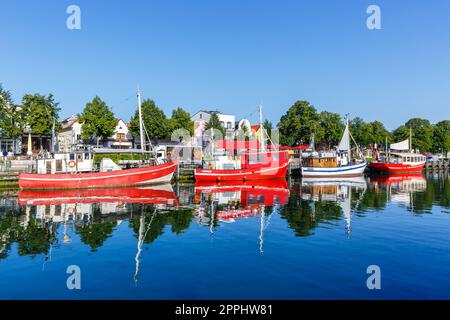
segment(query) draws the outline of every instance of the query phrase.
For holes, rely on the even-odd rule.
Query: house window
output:
[[[125,140],[125,134],[123,133],[117,133],[116,136],[117,139],[120,140]]]
[[[231,125],[232,127],[232,123],[231,122],[227,122],[227,129],[232,129]]]

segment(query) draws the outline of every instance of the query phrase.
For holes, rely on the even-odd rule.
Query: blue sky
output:
[[[380,1],[346,0],[277,1],[261,0],[132,0],[128,1],[82,0],[43,0],[39,1],[0,0],[0,83],[12,92],[17,103],[25,93],[54,94],[62,109],[61,117],[80,112],[87,101],[98,95],[110,105],[117,116],[128,120],[136,108],[135,97],[136,85],[140,86],[144,97],[154,99],[169,117],[173,108],[180,106],[193,113],[200,109],[216,109],[235,114],[239,118],[253,114],[262,100],[265,116],[275,123],[297,99],[306,99],[319,109],[362,117],[368,121],[379,119],[391,130],[412,117],[424,117],[434,122],[450,117],[450,0],[423,1],[417,0]],[[67,30],[66,25],[66,9],[71,3],[81,7],[82,30]],[[375,3],[381,7],[382,30],[366,29],[367,6]],[[253,115],[249,120],[258,121]]]

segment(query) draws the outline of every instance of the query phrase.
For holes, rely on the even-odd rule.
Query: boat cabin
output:
[[[210,169],[228,170],[251,169],[257,169],[264,165],[268,165],[272,163],[283,163],[289,159],[289,154],[285,151],[265,151],[263,152],[244,152],[237,156],[229,156],[231,155],[223,156],[216,156],[214,160],[206,164],[203,168]]]
[[[400,153],[402,152],[396,153],[393,152],[389,153],[389,163],[402,164],[415,164],[419,163],[426,162],[426,158],[425,156],[421,154],[411,153]]]
[[[337,157],[335,153],[331,152],[313,152],[308,156],[303,158],[303,166],[308,167],[329,168],[333,168],[337,167]]]
[[[48,159],[38,159],[36,163],[36,172],[39,174],[48,174],[67,173],[88,172],[92,172],[94,168],[93,161],[93,154],[87,151],[85,152],[55,153],[54,158]]]

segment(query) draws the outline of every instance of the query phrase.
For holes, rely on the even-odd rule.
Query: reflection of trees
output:
[[[150,224],[154,211],[154,206],[146,206],[143,213],[145,216],[144,221],[144,225],[149,228],[147,232],[144,241],[146,243],[151,243],[164,233],[164,229],[167,225],[171,225],[171,231],[176,234],[180,234],[189,227],[193,217],[193,213],[192,209],[186,208],[179,208],[176,210],[157,210],[156,214],[153,218],[152,222]],[[134,216],[130,219],[129,226],[133,231],[136,238],[139,238],[139,230],[141,222],[140,220],[140,216]]]
[[[56,238],[56,234],[55,229],[50,228],[50,223],[41,223],[35,219],[31,219],[26,228],[21,228],[21,232],[19,232],[18,239],[18,249],[19,255],[28,255],[47,254],[49,250],[51,244]]]
[[[319,223],[335,221],[340,219],[342,215],[342,209],[337,202],[317,201],[318,202],[304,200],[296,196],[295,193],[291,193],[288,204],[280,208],[280,216],[287,221],[290,228],[294,230],[297,236],[307,236],[312,234],[312,230],[317,227]]]
[[[103,245],[106,240],[111,236],[117,224],[115,220],[111,221],[104,219],[99,211],[100,210],[95,210],[91,221],[82,223],[82,224],[75,225],[75,232],[79,235],[80,239],[84,244],[89,245],[93,252]]]
[[[40,254],[48,254],[50,246],[56,239],[56,230],[51,227],[51,222],[45,223],[37,219],[31,219],[26,223],[23,222],[23,217],[15,212],[10,212],[0,216],[0,259],[6,258],[10,252],[12,243],[17,243],[18,249],[18,254],[21,256],[29,255],[34,256]]]
[[[384,188],[376,188],[372,185],[368,185],[370,186],[365,190],[364,194],[359,203],[357,208],[358,212],[372,209],[373,210],[382,210],[386,207],[388,200],[387,190]],[[356,197],[360,197],[357,194]]]

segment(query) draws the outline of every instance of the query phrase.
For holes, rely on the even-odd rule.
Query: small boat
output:
[[[340,142],[336,150],[328,151],[313,151],[302,158],[302,164],[301,171],[303,177],[317,178],[344,177],[354,177],[363,175],[367,164],[359,151],[359,147],[357,146],[358,153],[358,158],[352,160],[351,153],[350,140],[351,136],[348,119],[347,120],[344,132]]]
[[[372,171],[389,174],[400,173],[421,173],[426,163],[426,158],[424,155],[412,152],[411,136],[410,139],[407,139],[401,142],[395,143],[390,145],[390,150],[386,150],[384,155],[379,156],[377,152],[377,159],[369,164],[368,168]]]
[[[195,181],[202,181],[219,182],[222,181],[237,181],[262,180],[284,178],[287,172],[289,161],[289,155],[287,151],[274,150],[270,151],[266,150],[265,145],[266,136],[263,129],[259,137],[259,144],[256,151],[247,149],[232,159],[225,155],[215,156],[214,161],[210,162],[211,168],[195,170]],[[263,128],[262,121],[262,111],[260,107],[260,127]],[[245,146],[245,140],[241,143]]]
[[[54,154],[53,158],[49,159],[37,160],[37,164],[36,173],[29,174],[24,172],[19,175],[19,189],[69,189],[92,188],[118,187],[140,185],[169,183],[177,166],[175,162],[156,159],[154,166],[148,162],[134,163],[140,167],[123,169],[109,158],[103,158],[101,163],[99,172],[93,172],[95,168],[94,160],[90,152],[82,151],[62,154]],[[140,94],[138,90],[138,103],[141,138],[141,146],[142,158],[148,152],[145,149],[141,111]]]

